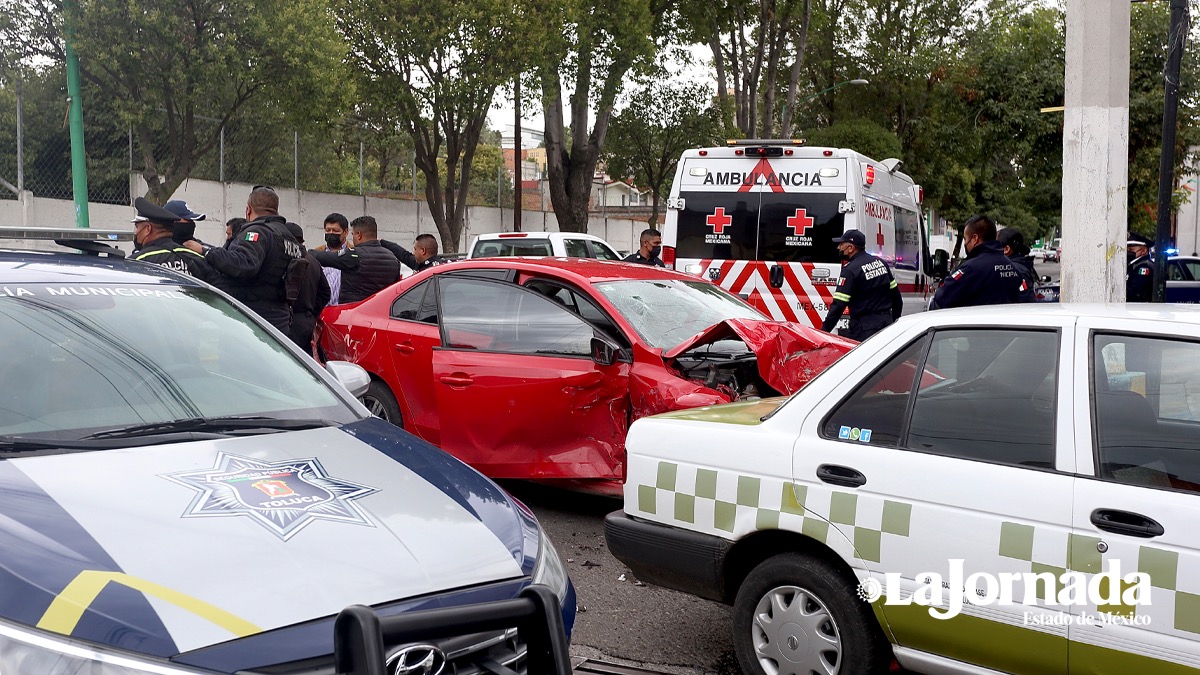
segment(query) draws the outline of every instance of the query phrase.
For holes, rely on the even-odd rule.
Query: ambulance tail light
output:
[[[675,247],[663,246],[661,258],[668,268],[674,269],[676,260],[676,251]]]
[[[829,157],[833,156],[833,150],[826,150],[822,153],[824,157]]]
[[[875,177],[875,170],[873,165],[867,165],[865,171],[865,184],[869,186],[874,184]]]

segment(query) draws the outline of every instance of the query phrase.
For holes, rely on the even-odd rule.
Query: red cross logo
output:
[[[884,247],[885,243],[885,239],[882,224],[878,224],[877,243],[879,247]]]
[[[714,214],[705,217],[707,224],[712,227],[715,234],[722,234],[725,227],[731,225],[732,221],[731,216],[725,214],[724,207],[716,207]]]
[[[787,218],[786,225],[791,228],[796,236],[802,236],[806,234],[808,229],[814,225],[814,219],[808,216],[804,208],[798,208],[793,216]]]

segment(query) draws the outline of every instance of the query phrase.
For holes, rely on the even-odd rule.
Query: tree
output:
[[[648,221],[652,227],[657,221],[661,197],[667,195],[683,151],[689,148],[710,145],[719,140],[721,126],[719,110],[710,104],[712,95],[708,87],[697,83],[682,85],[658,83],[641,89],[631,96],[627,106],[613,117],[609,139],[603,152],[610,176],[633,177],[635,184],[651,187],[652,211]]]
[[[673,3],[668,0],[563,0],[564,12],[545,41],[545,51],[537,68],[543,107],[550,197],[561,231],[586,233],[593,176],[606,138],[616,99],[629,72],[645,72],[651,69],[658,46],[650,36],[665,34],[663,28],[670,19],[668,12]],[[564,79],[571,81],[569,139],[563,103]],[[587,133],[589,116],[594,113],[596,119]]]
[[[425,195],[446,253],[458,252],[475,154],[497,88],[517,75],[522,64],[513,46],[533,33],[537,5],[506,0],[447,0],[432,4],[418,0],[340,0],[337,4],[340,30],[352,44],[351,61],[357,71],[364,99],[381,109],[395,109],[397,122],[413,140],[417,166],[425,178]]]
[[[116,3],[105,0],[79,0],[76,44],[82,76],[112,101],[117,114],[133,128],[144,168],[142,174],[149,186],[147,197],[162,203],[188,177],[198,162],[218,146],[221,127],[244,116],[284,116],[297,121],[339,116],[346,78],[341,75],[343,46],[332,29],[332,19],[322,0],[164,0],[154,3]],[[9,21],[0,24],[0,40],[27,44],[27,55],[61,64],[65,59],[62,0],[23,0],[17,4]]]

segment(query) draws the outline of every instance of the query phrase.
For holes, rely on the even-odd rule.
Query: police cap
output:
[[[1128,234],[1127,247],[1151,247],[1152,243],[1148,238],[1138,234]]]
[[[130,222],[137,222],[148,221],[157,225],[169,228],[181,219],[173,213],[143,197],[139,197],[135,200],[134,205],[137,211],[137,217]]]
[[[856,229],[851,229],[845,231],[841,236],[833,239],[833,243],[850,243],[861,249],[865,249],[866,239],[864,234],[860,231]]]

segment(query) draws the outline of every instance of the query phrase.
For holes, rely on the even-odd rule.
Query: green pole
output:
[[[82,100],[81,96],[78,58],[73,47],[74,27],[78,12],[76,0],[67,0],[64,4],[64,15],[66,30],[66,60],[68,89],[73,190],[76,228],[89,228],[89,221],[87,180],[82,115]]]

